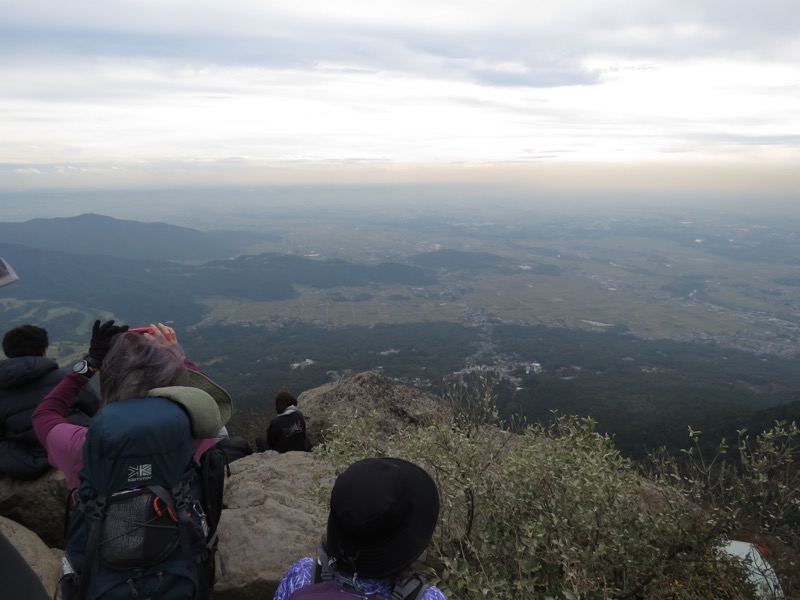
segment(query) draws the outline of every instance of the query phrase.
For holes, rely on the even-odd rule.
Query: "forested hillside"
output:
[[[779,222],[744,228],[734,221],[677,221],[668,216],[620,219],[589,216],[549,221],[453,220],[445,216],[398,220],[389,216],[360,223],[331,211],[317,224],[308,213],[292,217],[285,228],[274,219],[268,232],[202,231],[159,223],[124,221],[98,215],[0,224],[0,255],[12,263],[22,279],[4,290],[0,302],[4,323],[36,322],[51,332],[51,354],[64,364],[82,355],[93,319],[112,317],[138,327],[158,320],[174,325],[188,354],[233,392],[240,407],[267,406],[276,389],[287,386],[297,393],[348,373],[377,369],[393,379],[441,392],[450,383],[478,373],[497,380],[498,406],[504,416],[518,415],[532,422],[551,420],[553,411],[592,417],[627,456],[641,457],[654,446],[683,447],[689,426],[702,431],[709,444],[742,428],[766,430],[777,419],[797,418],[800,382],[796,367],[796,279],[791,253],[772,263],[776,250],[792,248],[795,238]]]

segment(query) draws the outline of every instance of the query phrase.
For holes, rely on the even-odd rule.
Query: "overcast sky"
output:
[[[550,186],[642,186],[800,191],[800,0],[216,0],[115,1],[0,0],[0,189],[13,190],[200,184],[420,181],[509,181]]]

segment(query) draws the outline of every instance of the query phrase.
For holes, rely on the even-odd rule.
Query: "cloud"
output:
[[[44,179],[72,174],[65,164],[103,181],[130,184],[133,172],[142,178],[148,169],[158,181],[182,176],[176,165],[206,165],[210,173],[252,179],[265,164],[264,177],[306,166],[330,174],[333,166],[452,165],[670,160],[677,155],[699,161],[795,161],[800,144],[800,64],[800,5],[793,0],[607,0],[569,0],[559,3],[524,0],[404,0],[357,1],[273,0],[269,2],[174,0],[164,3],[41,0],[35,3],[6,0],[0,9],[0,164],[0,176],[36,168]],[[529,148],[560,149],[530,153]]]
[[[344,62],[399,71],[480,59],[499,64],[510,63],[563,65],[578,64],[583,57],[599,54],[638,55],[657,57],[717,56],[733,51],[750,55],[793,49],[798,39],[800,8],[793,0],[709,0],[701,3],[693,0],[612,0],[601,2],[569,0],[556,4],[518,0],[477,1],[453,3],[425,0],[362,2],[331,2],[309,1],[257,3],[235,0],[224,3],[174,1],[157,4],[134,2],[80,2],[66,4],[51,0],[34,3],[6,0],[0,45],[5,55],[20,47],[29,52],[102,55],[161,59],[203,63],[260,65],[268,68],[307,66],[319,61]]]

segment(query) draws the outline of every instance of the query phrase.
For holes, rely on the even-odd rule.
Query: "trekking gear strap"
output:
[[[65,501],[65,510],[63,538],[65,543],[68,538],[69,530],[71,523],[72,511],[79,506],[78,491],[76,487],[75,489],[70,490]]]
[[[180,532],[179,537],[182,550],[185,559],[190,563],[193,561],[190,542],[193,538],[193,523],[187,507],[185,486],[178,486],[170,493],[164,486],[153,485],[148,487],[155,495],[165,503],[167,510],[171,510],[177,520]]]
[[[314,583],[334,581],[333,566],[336,560],[329,558],[323,546],[320,543],[317,547],[317,552],[318,558],[315,562],[315,568],[312,582]]]
[[[411,577],[395,582],[392,589],[391,600],[420,600],[426,591],[431,585],[427,583],[423,575],[415,572]],[[324,548],[320,543],[317,547],[318,558],[315,562],[314,572],[312,578],[312,584],[317,583],[331,582],[337,580],[334,574],[336,559],[328,557]],[[355,588],[356,574],[351,579],[347,578],[341,583]]]
[[[106,497],[104,496],[98,496],[92,503],[91,525],[87,541],[85,556],[79,579],[78,593],[77,598],[82,599],[86,597],[90,578],[96,577],[99,571],[99,547],[102,524],[104,518]]]
[[[391,600],[419,600],[430,586],[425,580],[423,576],[419,573],[415,574],[404,580],[396,582],[392,590]]]

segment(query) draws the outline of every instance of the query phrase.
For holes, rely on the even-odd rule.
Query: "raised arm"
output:
[[[32,421],[35,432],[41,444],[46,447],[47,438],[54,427],[58,425],[67,423],[66,414],[76,396],[89,381],[85,376],[75,373],[67,373],[60,383],[48,393],[44,399],[37,407],[32,416]]]

